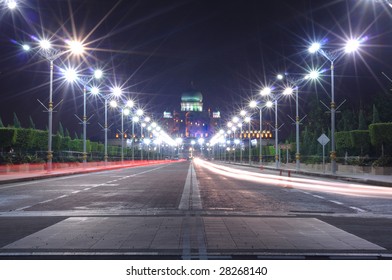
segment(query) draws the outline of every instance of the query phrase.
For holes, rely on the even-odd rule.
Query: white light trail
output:
[[[237,179],[257,182],[263,185],[272,185],[282,187],[291,187],[303,190],[330,193],[335,193],[349,196],[360,197],[375,197],[379,198],[392,199],[392,189],[383,187],[348,183],[338,182],[332,182],[312,179],[291,177],[286,177],[275,175],[254,172],[246,171],[224,166],[214,164],[210,162],[199,159],[195,159],[195,164],[207,169],[220,175]]]

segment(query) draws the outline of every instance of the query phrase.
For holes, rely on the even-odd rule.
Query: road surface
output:
[[[230,258],[392,258],[392,189],[315,178],[278,176],[272,172],[243,166],[228,165],[212,161],[193,160],[76,175],[28,182],[0,185],[0,258],[34,257],[60,257],[81,256],[96,257],[105,256],[133,258],[162,258],[195,259]]]

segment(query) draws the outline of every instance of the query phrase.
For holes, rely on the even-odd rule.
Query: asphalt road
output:
[[[193,160],[150,166],[145,166],[4,185],[0,185],[0,258],[42,258],[77,257],[174,258],[191,259],[226,258],[392,258],[392,189],[359,185],[322,179],[278,177],[274,174],[243,166],[218,165],[214,162]]]

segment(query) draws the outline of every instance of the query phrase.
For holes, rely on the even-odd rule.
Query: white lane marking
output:
[[[22,211],[33,206],[29,205],[28,206],[22,207],[14,210],[17,211]]]
[[[136,167],[125,167],[122,169],[97,171],[95,172],[79,174],[69,175],[56,177],[52,178],[48,178],[26,182],[20,183],[8,183],[11,185],[0,186],[0,190],[18,187],[21,186],[31,185],[36,184],[43,182],[47,182],[65,180],[72,178],[82,177],[85,176],[89,176],[93,174],[97,176],[103,176],[108,177],[107,173],[123,171],[125,169],[129,169],[134,168]],[[153,169],[143,172],[129,176],[130,177],[136,175],[141,174],[155,170],[168,166],[169,165],[164,165]],[[146,167],[144,166],[139,166],[142,167]],[[55,174],[56,176],[56,173],[52,173]],[[121,177],[123,176],[118,176]]]
[[[68,195],[63,195],[58,197],[39,202],[33,205],[28,205],[14,210],[17,211],[22,211],[26,209],[34,206],[34,205],[47,203],[59,199],[64,198],[70,196]],[[120,184],[108,184],[116,181],[118,180],[113,180],[105,183],[94,185],[92,186],[94,187],[89,187],[82,190],[71,192],[75,194],[83,191],[87,191],[93,188],[94,188],[102,186],[117,186]],[[166,166],[160,166],[156,168],[131,175],[126,176],[127,178],[129,177],[133,177],[138,175],[143,174],[157,170],[162,168]],[[12,188],[17,186],[26,185],[28,184],[17,184],[19,185],[12,186]],[[83,174],[82,176],[89,175],[87,174]],[[52,180],[56,180],[57,179],[52,179]],[[46,181],[50,181],[50,180],[46,180]],[[72,176],[75,177],[77,176]]]
[[[336,201],[332,200],[328,200],[331,202],[339,205],[343,205],[343,203],[341,202]]]
[[[311,195],[314,197],[322,199],[325,199],[325,197],[317,195]]]
[[[189,167],[187,176],[183,191],[179,205],[178,209],[183,210],[187,210],[191,209],[196,210],[200,210],[202,209],[202,205],[199,188],[196,176],[196,173],[193,166],[192,162]]]
[[[367,211],[357,207],[352,206],[348,207],[359,212],[367,212]]]

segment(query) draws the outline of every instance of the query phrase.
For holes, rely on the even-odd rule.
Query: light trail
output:
[[[303,178],[283,177],[282,176],[246,171],[224,166],[219,165],[199,159],[195,159],[195,164],[201,167],[223,176],[234,178],[240,180],[245,180],[259,183],[265,185],[272,185],[280,187],[290,187],[303,190],[339,194],[356,197],[366,197],[392,199],[392,189],[384,187],[337,182],[319,181],[319,180]]]

